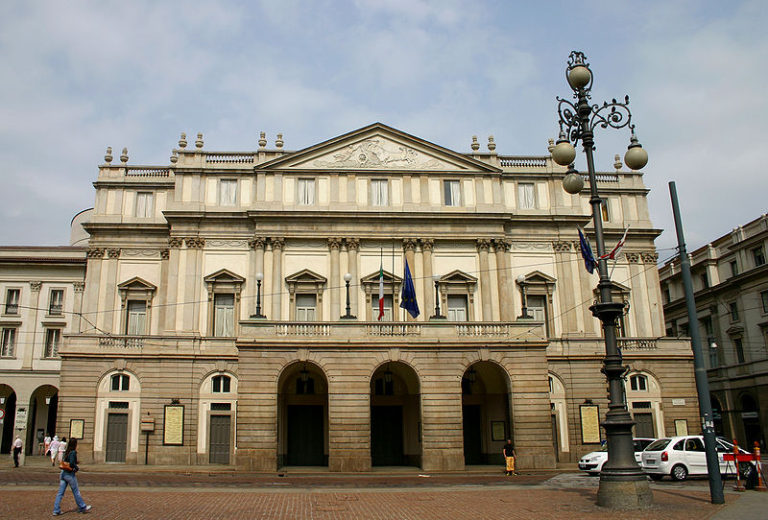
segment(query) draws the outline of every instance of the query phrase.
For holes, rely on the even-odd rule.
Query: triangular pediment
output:
[[[473,284],[477,282],[477,278],[470,275],[462,271],[458,270],[455,270],[441,277],[439,280],[440,283],[471,283]]]
[[[226,269],[222,269],[205,277],[204,281],[208,283],[244,283],[244,278]]]
[[[376,271],[362,278],[361,279],[361,284],[366,284],[379,283],[379,271]],[[402,278],[387,271],[383,269],[383,279],[385,284],[392,283],[393,279],[398,284],[402,282]]]
[[[139,277],[134,277],[117,285],[120,290],[135,290],[154,291],[156,290],[156,286],[150,283]]]
[[[537,284],[554,284],[556,281],[556,279],[540,271],[537,270],[532,272],[525,275],[525,281],[528,283]]]
[[[288,276],[284,279],[288,283],[316,283],[325,284],[328,279],[308,269],[305,269],[298,272]]]
[[[480,172],[500,172],[501,170],[485,163],[403,132],[380,123],[376,123],[326,141],[260,165],[259,169],[297,170],[366,171],[389,170],[400,171]]]

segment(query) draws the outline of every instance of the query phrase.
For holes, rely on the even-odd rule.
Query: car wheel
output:
[[[657,481],[661,480],[663,477],[663,475],[659,474],[649,474],[649,476],[652,480]]]
[[[687,478],[688,474],[687,468],[683,465],[676,465],[672,468],[670,476],[677,481],[683,481]]]

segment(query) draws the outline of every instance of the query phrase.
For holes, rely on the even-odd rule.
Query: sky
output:
[[[543,2],[423,0],[125,1],[2,1],[0,9],[0,245],[67,245],[71,217],[93,204],[93,186],[107,146],[112,146],[116,162],[123,147],[129,148],[130,164],[166,165],[182,131],[190,142],[202,131],[206,149],[226,151],[256,150],[260,131],[265,131],[271,148],[277,133],[282,133],[287,150],[297,150],[378,121],[455,151],[469,153],[472,135],[477,135],[484,149],[489,134],[495,137],[498,153],[508,155],[546,155],[548,139],[557,133],[557,96],[571,96],[564,72],[570,50],[584,51],[594,73],[593,102],[629,96],[636,133],[651,159],[644,171],[652,223],[664,232],[656,243],[662,260],[673,256],[676,240],[667,182],[676,181],[689,252],[766,213],[767,175],[754,171],[763,165],[766,130],[768,69],[761,68],[768,53],[768,39],[764,38],[764,1],[551,1]],[[615,153],[625,154],[628,130],[597,129],[595,138],[597,170],[611,171]],[[580,152],[576,168],[586,169]]]

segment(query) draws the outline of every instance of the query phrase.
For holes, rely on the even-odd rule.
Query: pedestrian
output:
[[[59,464],[62,462],[65,451],[66,453],[67,445],[67,441],[66,437],[62,437],[61,441],[59,442],[57,458],[57,463]]]
[[[19,456],[22,450],[23,445],[22,441],[18,435],[13,444],[13,455],[14,467],[19,467]]]
[[[48,433],[44,439],[44,452],[45,456],[50,456],[50,446],[52,439],[50,435]]]
[[[507,439],[506,443],[502,450],[505,459],[506,465],[506,476],[515,475],[519,475],[515,470],[515,460],[516,454],[511,439]]]
[[[52,466],[55,466],[56,460],[58,454],[59,438],[55,435],[52,440],[50,446],[50,455]]]
[[[53,516],[62,515],[61,506],[61,502],[68,484],[71,489],[78,508],[78,512],[85,513],[91,510],[91,506],[86,504],[82,498],[79,490],[76,473],[79,469],[77,462],[77,439],[73,437],[68,444],[66,450],[63,455],[63,460],[70,464],[71,470],[63,469],[60,474],[60,482],[59,489],[54,503]]]

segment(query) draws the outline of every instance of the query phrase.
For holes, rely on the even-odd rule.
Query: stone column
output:
[[[23,349],[22,370],[32,370],[34,355],[34,350],[37,343],[37,327],[35,326],[27,341],[22,341],[17,335],[16,354],[18,357],[21,345],[26,345]],[[39,324],[39,315],[41,306],[40,297],[42,281],[30,281],[29,283],[32,295],[31,301],[32,313],[32,324]],[[43,357],[42,352],[40,357]],[[18,402],[23,404],[23,401]]]
[[[340,282],[340,256],[341,238],[328,238],[327,240],[330,253],[330,268],[329,279],[331,291],[330,296],[330,313],[329,320],[337,320],[342,314],[340,304],[340,296],[344,289]]]
[[[641,254],[642,260],[648,267],[643,269],[640,279],[632,278],[633,282],[626,285],[645,288],[644,290],[633,290],[633,296],[641,295],[641,300],[635,299],[634,307],[636,320],[634,326],[636,331],[635,336],[641,336],[656,337],[665,335],[665,322],[663,312],[663,305],[659,298],[660,293],[658,289],[660,285],[657,268],[658,254],[654,251],[646,251]],[[645,319],[637,315],[638,309],[646,309],[650,317],[644,324]]]
[[[492,313],[491,294],[490,284],[489,261],[488,256],[490,245],[490,240],[486,239],[477,239],[476,244],[479,255],[480,281],[482,301],[482,321],[492,321]]]
[[[176,331],[177,327],[176,325],[179,308],[177,304],[180,285],[179,273],[181,252],[180,249],[183,242],[182,238],[178,237],[170,237],[168,241],[169,248],[168,251],[168,273],[167,290],[165,294],[165,302],[166,306],[165,317],[165,321],[162,325],[166,332],[171,332]]]
[[[185,239],[186,249],[186,264],[184,301],[185,303],[183,313],[184,318],[183,323],[183,330],[189,332],[201,334],[200,319],[200,308],[202,280],[201,266],[202,260],[202,251],[205,245],[205,239],[200,237],[190,237]],[[207,332],[212,335],[212,331]]]
[[[252,251],[249,255],[250,259],[249,278],[247,284],[250,288],[246,296],[250,299],[250,304],[251,312],[247,314],[252,316],[256,314],[256,307],[257,297],[256,299],[257,283],[256,274],[261,272],[264,276],[264,260],[266,245],[266,237],[253,237],[247,242]],[[261,296],[262,310],[262,314],[264,314],[264,285],[262,282],[262,292]]]
[[[351,314],[358,317],[358,319],[365,319],[358,315],[358,309],[359,297],[361,293],[360,281],[358,273],[358,254],[360,243],[359,239],[355,238],[347,238],[346,243],[348,259],[348,271],[351,275],[350,290],[350,300]]]
[[[107,250],[108,259],[107,264],[107,272],[105,294],[105,300],[106,308],[111,309],[117,307],[117,288],[118,264],[121,251],[119,248],[111,248]],[[101,313],[100,318],[100,328],[106,332],[119,334],[124,332],[119,330],[119,325],[121,317],[119,312],[113,313]]]
[[[416,240],[414,239],[408,238],[403,240],[403,250],[409,266],[411,276],[414,281],[414,287],[417,282],[418,276],[415,265],[415,256]],[[410,313],[404,311],[406,321],[414,321],[417,319],[412,317]],[[420,305],[420,310],[423,315],[424,311]],[[405,279],[403,279],[403,286],[405,283]],[[393,314],[397,310],[393,309]]]
[[[73,282],[73,288],[74,294],[73,309],[74,313],[72,317],[72,322],[71,331],[74,333],[81,333],[82,319],[80,313],[83,313],[83,294],[85,286],[84,282],[76,281],[78,282]]]
[[[553,241],[552,244],[555,260],[555,267],[556,277],[558,281],[558,291],[560,299],[560,329],[559,334],[565,334],[577,331],[578,327],[575,297],[578,295],[575,292],[566,286],[566,280],[573,278],[571,260],[571,242],[565,241]],[[554,328],[550,332],[551,335],[556,335]]]
[[[284,238],[273,237],[270,240],[273,258],[272,263],[273,269],[271,283],[271,290],[272,310],[270,320],[281,320],[281,305],[283,288],[282,269],[282,254],[284,247]]]
[[[82,332],[94,332],[97,313],[100,301],[101,271],[105,249],[101,248],[91,248],[87,251],[86,284],[85,307],[83,310],[83,319],[85,322],[85,330]]]
[[[162,303],[166,303],[161,299],[166,299],[169,291],[168,281],[169,273],[169,249],[162,249],[160,252],[161,263],[160,282],[158,301],[153,303],[152,307],[157,306],[157,318],[150,315],[149,334],[161,334],[164,329],[166,320],[166,314],[168,310],[168,306]]]
[[[494,241],[494,246],[496,258],[499,302],[499,315],[501,321],[514,321],[514,306],[512,298],[513,293],[509,282],[511,275],[507,261],[507,252],[509,248],[509,244],[503,239],[498,239]]]
[[[422,239],[421,242],[423,258],[423,289],[424,295],[422,312],[426,318],[434,314],[435,305],[434,296],[434,284],[432,278],[433,274],[432,255],[434,244],[434,239]]]

